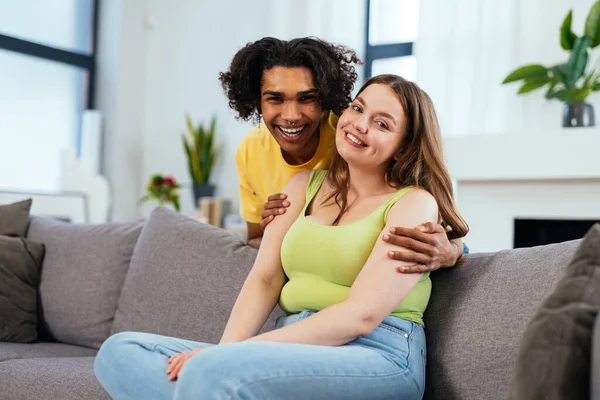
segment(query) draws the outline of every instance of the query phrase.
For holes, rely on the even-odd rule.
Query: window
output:
[[[82,110],[94,108],[95,57],[97,0],[62,0],[58,2],[42,2],[31,0],[0,0],[0,174],[0,189],[36,192],[56,190],[59,186],[60,156],[64,148],[74,148],[79,152]]]
[[[416,80],[416,59],[413,55],[413,44],[418,34],[418,12],[419,0],[367,0],[367,19],[366,28],[367,44],[365,70],[367,79],[373,76],[385,73],[393,73],[412,81]]]

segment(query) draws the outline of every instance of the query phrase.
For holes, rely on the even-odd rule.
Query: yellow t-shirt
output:
[[[338,118],[334,113],[324,114],[319,126],[320,132],[320,139],[318,147],[312,159],[302,165],[289,165],[284,159],[281,153],[281,149],[265,125],[261,124],[250,132],[244,139],[237,150],[236,159],[240,189],[240,215],[249,223],[260,223],[264,204],[270,195],[281,192],[293,176],[297,173],[305,170],[322,169],[327,169],[332,156],[335,144],[335,134]]]

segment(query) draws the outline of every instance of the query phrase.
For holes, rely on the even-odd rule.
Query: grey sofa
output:
[[[210,342],[218,341],[232,305],[255,256],[255,251],[225,232],[163,209],[157,209],[145,224],[76,225],[32,216],[27,237],[46,245],[40,288],[40,342],[31,344],[0,343],[0,400],[58,399],[108,399],[93,373],[94,356],[102,342],[112,333],[129,330],[138,330]],[[536,308],[550,290],[573,255],[580,240],[547,246],[471,255],[463,266],[433,273],[433,294],[425,319],[428,342],[427,385],[425,399],[505,399],[511,380],[521,336]],[[280,311],[276,310],[264,327],[269,330]],[[597,327],[595,341],[600,340]]]

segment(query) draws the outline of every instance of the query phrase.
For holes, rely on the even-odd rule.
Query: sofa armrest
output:
[[[590,384],[591,382],[591,393],[590,400],[600,400],[600,313],[596,318],[596,319],[592,336],[591,359]]]

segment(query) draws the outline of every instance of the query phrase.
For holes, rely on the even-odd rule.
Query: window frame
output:
[[[366,31],[365,36],[366,40],[365,73],[365,81],[372,77],[372,65],[374,61],[382,59],[395,58],[409,56],[413,55],[413,46],[414,42],[400,42],[387,44],[375,45],[370,45],[370,10],[371,0],[366,0]]]
[[[84,109],[95,109],[96,80],[97,68],[96,61],[98,30],[99,0],[92,0],[91,54],[84,54],[38,43],[34,41],[27,40],[4,34],[0,34],[0,49],[34,57],[84,69],[87,73],[87,83],[86,98],[84,104]],[[81,132],[77,132],[76,144],[79,153],[81,142]]]

